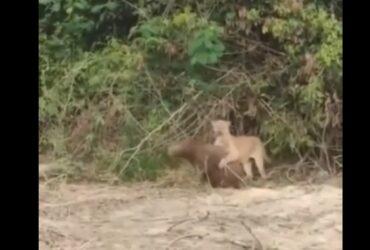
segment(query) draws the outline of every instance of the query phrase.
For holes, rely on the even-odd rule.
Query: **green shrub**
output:
[[[342,26],[340,1],[301,1],[297,0],[247,1],[243,4],[225,0],[209,1],[126,1],[44,0],[39,2],[40,12],[39,50],[40,78],[40,151],[59,156],[95,162],[104,171],[112,171],[121,175],[122,179],[156,179],[165,165],[162,153],[168,143],[181,137],[199,134],[209,139],[209,120],[216,118],[231,119],[234,133],[259,134],[268,144],[269,153],[276,159],[290,159],[307,155],[312,159],[333,167],[341,166],[342,122]]]

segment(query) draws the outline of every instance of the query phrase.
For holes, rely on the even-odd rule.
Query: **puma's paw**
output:
[[[223,158],[219,163],[219,168],[225,168],[226,166],[226,162]]]

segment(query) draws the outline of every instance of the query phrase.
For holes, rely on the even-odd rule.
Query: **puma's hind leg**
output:
[[[251,156],[254,160],[259,173],[260,173],[260,174],[263,179],[267,179],[266,172],[265,174],[264,161],[263,155],[262,153],[260,154],[255,154]]]
[[[252,164],[250,160],[244,160],[243,163],[243,168],[246,174],[248,180],[249,179],[253,179],[253,177]]]

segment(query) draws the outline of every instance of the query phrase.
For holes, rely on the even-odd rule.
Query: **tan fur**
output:
[[[246,175],[243,169],[243,166],[240,161],[231,162],[228,166],[229,167],[221,170],[218,166],[221,159],[227,155],[226,150],[222,147],[204,143],[196,139],[187,139],[174,144],[168,147],[168,155],[172,157],[179,157],[188,160],[192,165],[197,167],[200,170],[202,181],[209,181],[212,187],[217,188],[215,187],[229,188],[227,187],[240,188],[243,183],[243,179]]]
[[[262,142],[258,137],[254,136],[235,136],[231,135],[230,130],[230,122],[223,120],[211,121],[213,130],[216,136],[214,144],[215,145],[223,146],[228,152],[227,156],[222,159],[219,164],[219,168],[224,168],[228,163],[236,160],[240,160],[242,162],[244,169],[247,174],[248,178],[253,178],[252,165],[251,158],[254,159],[255,163],[260,174],[262,178],[267,179],[264,167],[264,161],[269,162],[270,160],[266,154],[264,146]]]

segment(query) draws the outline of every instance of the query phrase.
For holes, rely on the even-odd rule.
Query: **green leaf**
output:
[[[61,3],[59,2],[54,2],[53,6],[51,8],[52,12],[59,12],[61,8]]]
[[[224,45],[222,44],[224,43],[218,42],[216,44],[215,42],[213,49],[219,52],[223,52],[225,49]]]
[[[46,105],[45,102],[46,101],[42,98],[39,98],[39,106],[40,110],[44,110]]]
[[[70,7],[66,9],[66,13],[70,15],[73,11],[73,7]]]
[[[106,5],[107,8],[112,11],[113,10],[117,9],[118,8],[118,4],[115,2],[108,2]]]
[[[209,39],[205,39],[204,42],[205,47],[208,49],[212,49],[214,46],[213,42],[211,42],[213,41]]]
[[[48,4],[54,1],[52,0],[39,0],[39,4],[44,5]]]
[[[51,102],[48,102],[48,106],[47,104],[46,110],[47,114],[53,116],[53,115],[57,115],[59,113],[58,110],[58,109],[55,103]]]
[[[91,12],[95,14],[100,12],[102,9],[106,8],[106,5],[104,4],[102,5],[96,5],[92,7]]]
[[[200,39],[195,39],[197,38],[193,39],[189,42],[189,52],[191,55],[195,53],[195,52],[200,49],[199,48],[203,46],[203,41]]]
[[[235,17],[235,12],[228,12],[225,16],[226,21],[231,22]]]
[[[208,62],[209,64],[213,64],[217,62],[218,60],[218,55],[215,53],[209,53],[208,56]]]
[[[196,57],[192,57],[190,62],[192,66],[193,65],[195,65],[199,62],[198,61]]]
[[[79,2],[75,2],[74,5],[75,8],[81,10],[85,10],[89,8],[89,6],[87,2],[83,1],[77,1]]]
[[[197,59],[199,63],[204,65],[207,64],[209,59],[208,60],[208,55],[205,53],[200,53],[196,55]]]

